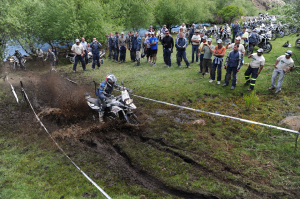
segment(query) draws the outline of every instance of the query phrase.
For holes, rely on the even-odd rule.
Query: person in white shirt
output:
[[[196,62],[198,62],[198,58],[199,58],[198,54],[198,50],[201,40],[199,33],[199,30],[196,30],[195,32],[195,36],[194,34],[191,40],[192,42],[192,61],[191,63],[195,62],[194,61],[194,55],[196,51]]]
[[[254,88],[256,81],[257,78],[263,68],[265,63],[265,59],[263,55],[263,49],[261,48],[257,50],[257,53],[252,54],[248,56],[248,58],[252,58],[247,70],[246,71],[244,75],[246,80],[245,85],[249,85],[250,83],[250,88],[248,88],[248,91],[252,91]],[[251,79],[250,77],[251,74]]]
[[[183,28],[183,32],[185,36],[185,34],[187,29],[186,28],[185,23],[181,23],[183,24],[178,28]]]
[[[283,55],[278,57],[275,64],[275,68],[273,72],[272,79],[272,84],[269,90],[271,90],[275,89],[275,85],[278,74],[279,76],[278,81],[275,94],[276,93],[279,93],[281,90],[281,88],[285,74],[293,68],[294,62],[292,58],[291,59],[292,53],[292,52],[293,51],[289,50]]]
[[[84,37],[82,37],[81,45],[83,46],[85,52],[85,56],[84,57],[86,65],[88,65],[88,51],[89,53],[88,48],[88,43],[86,42]]]
[[[230,49],[230,47],[233,51],[234,49],[235,44],[240,44],[241,40],[241,37],[236,37],[235,43],[230,44],[230,41],[228,44],[227,42],[226,49]],[[238,51],[242,53],[244,57],[245,53],[245,49],[243,45],[239,45],[239,47]]]
[[[36,53],[38,57],[37,58],[38,62],[42,62],[43,66],[45,66],[43,57],[44,57],[43,51],[39,48],[36,50]]]
[[[76,72],[76,67],[79,60],[81,61],[83,70],[86,71],[87,71],[85,65],[84,59],[85,53],[84,48],[80,43],[79,39],[76,39],[75,41],[76,43],[72,46],[71,50],[74,54],[75,52],[75,61],[73,67],[73,72]]]

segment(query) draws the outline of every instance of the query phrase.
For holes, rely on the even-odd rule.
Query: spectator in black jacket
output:
[[[171,37],[168,30],[165,31],[166,36],[163,38],[162,43],[163,47],[163,51],[164,61],[166,65],[164,66],[168,66],[169,69],[171,66],[171,53],[173,53],[174,41],[172,35]]]

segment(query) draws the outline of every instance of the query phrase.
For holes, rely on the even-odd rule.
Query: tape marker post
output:
[[[23,92],[25,97],[33,112],[37,120],[44,129],[46,132],[57,146],[61,151],[71,162],[90,182],[108,199],[113,199],[102,189],[83,171],[75,164],[72,160],[64,151],[58,144],[51,135],[41,121],[34,110],[31,103],[30,102],[28,97],[23,87],[21,87],[21,91]]]
[[[8,78],[8,73],[6,73],[6,78],[8,83],[10,84],[11,88],[12,91],[14,95],[17,102],[18,104],[19,102],[19,100],[13,86],[12,85],[9,81]]]

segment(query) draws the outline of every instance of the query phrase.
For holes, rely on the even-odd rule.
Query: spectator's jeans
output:
[[[112,54],[113,48],[114,47],[109,47],[109,53],[108,57],[110,60],[113,56],[113,52]]]
[[[118,61],[119,55],[119,48],[114,48],[114,54],[113,59],[116,61]]]
[[[239,34],[237,32],[233,32],[232,43],[236,42],[235,41],[235,37]]]
[[[232,86],[236,87],[234,86],[236,86],[237,76],[237,67],[233,67],[227,66],[227,72],[225,76],[225,84],[227,85],[229,84],[229,80],[232,72],[233,75],[232,82]]]
[[[126,47],[125,46],[121,46],[120,49],[120,61],[124,61],[125,63],[126,51]]]
[[[183,58],[187,66],[190,66],[190,64],[187,58],[186,57],[186,51],[184,50],[178,50],[177,53],[177,62],[178,66],[181,66],[181,59]]]
[[[73,71],[76,71],[76,67],[79,60],[81,61],[83,70],[86,70],[84,59],[85,58],[80,55],[76,55],[75,58],[75,62],[73,66]]]
[[[85,58],[85,62],[87,66],[88,62],[88,54],[87,50],[83,51],[85,52],[85,57],[84,55]]]
[[[196,45],[192,45],[192,62],[194,62],[194,55],[196,51],[196,62],[198,62],[198,46],[199,48],[198,44],[196,47]]]
[[[203,64],[202,67],[203,65],[202,70],[202,74],[204,75],[206,71],[206,68],[208,71],[208,67],[210,72],[212,65],[212,59],[203,59]]]
[[[134,62],[136,59],[136,49],[131,49],[130,53],[131,57],[131,60]]]
[[[275,68],[272,75],[272,87],[275,87],[276,81],[277,76],[279,75],[278,81],[276,89],[276,91],[280,91],[281,89],[281,88],[285,74],[283,70],[278,70],[280,69]]]
[[[170,68],[171,64],[171,52],[168,48],[164,48],[163,51],[164,60],[165,64],[169,66]]]
[[[98,52],[97,54],[93,54],[93,59],[92,68],[95,69],[95,65],[97,62],[97,66],[100,67],[100,56]]]
[[[254,88],[256,81],[257,77],[258,77],[257,73],[258,73],[259,68],[252,68],[249,64],[249,66],[246,71],[245,73],[245,77],[246,81],[250,81],[250,88],[253,89],[254,89]],[[251,79],[250,77],[251,74]]]
[[[215,80],[215,75],[216,69],[217,67],[217,81],[221,81],[222,69],[222,62],[221,62],[218,64],[215,63],[215,61],[213,61],[211,72],[211,79],[214,80]]]

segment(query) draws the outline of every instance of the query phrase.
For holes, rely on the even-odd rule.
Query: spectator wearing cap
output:
[[[121,37],[119,37],[119,43],[120,59],[120,64],[123,62],[125,62],[126,52],[127,47],[126,46],[126,37],[124,37],[124,33],[122,31],[121,33]]]
[[[195,24],[192,24],[192,27],[190,28],[189,35],[189,44],[191,44],[191,40],[193,36],[195,33],[196,29],[195,28]]]
[[[239,36],[240,36],[242,40],[241,44],[245,45],[243,46],[245,47],[248,42],[248,38],[249,34],[246,30],[246,27],[243,27],[243,31],[241,32]]]
[[[203,51],[204,52],[202,70],[202,76],[200,77],[201,79],[204,78],[205,74],[205,69],[208,68],[209,68],[209,72],[211,70],[212,64],[212,55],[214,51],[214,47],[215,48],[212,44],[212,39],[210,38],[207,39],[207,44],[204,44],[204,46],[201,51]]]
[[[285,74],[293,68],[294,62],[292,58],[291,59],[292,53],[293,52],[289,50],[283,55],[278,57],[275,64],[275,68],[272,75],[272,84],[269,90],[271,90],[275,89],[275,85],[278,74],[279,76],[278,81],[275,93],[279,93],[281,90],[282,85]]]
[[[109,48],[109,53],[108,58],[111,60],[113,58],[114,46],[113,40],[113,36],[112,32],[110,32],[109,41],[109,46],[108,44]]]
[[[84,37],[82,37],[81,40],[81,44],[84,48],[85,54],[84,58],[87,66],[88,64],[88,49],[87,42],[86,42]]]
[[[225,48],[222,43],[223,43],[221,39],[218,39],[217,44],[219,44],[215,47],[213,55],[215,56],[213,61],[212,68],[210,73],[211,79],[209,82],[212,83],[215,81],[215,77],[216,67],[217,69],[217,84],[220,85],[220,83],[222,75],[222,68],[223,58],[225,54]]]
[[[235,21],[235,23],[232,27],[233,32],[232,43],[234,42],[236,36],[240,31],[240,26],[238,22],[239,21]]]
[[[191,63],[195,62],[194,61],[194,55],[196,52],[196,62],[198,62],[198,57],[199,59],[198,52],[198,51],[201,39],[199,34],[199,30],[196,30],[195,32],[195,36],[194,34],[191,40],[192,42],[192,61]]]
[[[162,40],[163,51],[164,61],[166,65],[164,66],[167,66],[169,69],[171,66],[171,53],[173,53],[174,41],[172,35],[171,37],[168,30],[166,30],[165,33],[166,35]]]
[[[186,57],[186,48],[188,45],[187,39],[184,37],[184,33],[181,32],[179,36],[179,38],[177,38],[175,43],[176,43],[175,45],[177,49],[177,63],[179,68],[181,68],[181,61],[183,58],[187,66],[187,68],[190,68],[190,65],[188,59]]]
[[[229,44],[231,43],[229,42],[228,44],[227,42],[226,49],[230,49],[234,50],[234,48],[235,44],[240,44],[241,40],[241,37],[237,37],[235,40],[235,43]],[[238,51],[242,53],[244,57],[245,53],[245,49],[243,45],[239,45],[239,47]]]
[[[118,62],[119,54],[119,33],[117,32],[115,32],[115,36],[113,38],[114,47],[113,62],[115,61]]]
[[[44,57],[43,59],[44,55],[43,52],[39,47],[36,51],[37,57],[37,59],[39,63],[42,62],[43,66],[45,66],[44,61]]]
[[[151,55],[153,56],[153,60],[152,65],[156,65],[157,54],[158,48],[158,41],[156,37],[155,38],[155,33],[153,32],[151,32],[151,38],[149,39],[149,43],[151,47]]]
[[[81,61],[83,70],[86,71],[87,71],[85,66],[84,57],[85,55],[84,48],[80,43],[79,39],[76,39],[74,44],[71,49],[72,52],[75,53],[75,61],[73,67],[73,72],[76,72],[76,67],[79,60]]]
[[[200,53],[200,62],[199,66],[200,64],[200,69],[199,73],[202,73],[203,69],[203,61],[204,51],[201,50],[204,48],[204,44],[207,44],[207,36],[203,36],[202,38],[202,42],[199,47],[198,52],[198,57]],[[208,73],[208,68],[206,69],[205,67],[205,72]]]
[[[97,64],[99,70],[100,68],[100,49],[102,46],[97,40],[96,38],[93,38],[93,42],[91,42],[90,47],[92,49],[91,51],[93,55],[93,58],[92,69],[95,70],[95,64]]]
[[[231,90],[234,90],[236,86],[237,80],[237,74],[239,71],[242,65],[243,58],[243,54],[238,51],[239,47],[240,44],[235,44],[234,46],[234,50],[229,52],[225,61],[224,69],[228,70],[225,76],[225,84],[223,84],[223,87],[229,85],[229,82],[231,74],[232,72],[233,76]]]
[[[263,55],[263,49],[261,48],[257,50],[257,53],[252,54],[248,56],[248,58],[252,58],[250,63],[245,73],[245,78],[246,80],[245,85],[249,85],[250,83],[250,88],[248,88],[248,91],[252,91],[254,88],[256,81],[257,78],[263,68],[265,63],[265,59]],[[250,77],[251,74],[251,79]]]
[[[147,32],[145,34],[145,39],[144,43],[146,51],[146,54],[145,52],[147,59],[146,63],[150,62],[148,63],[151,63],[152,58],[151,53],[151,48],[149,38],[150,40],[151,34]]]

